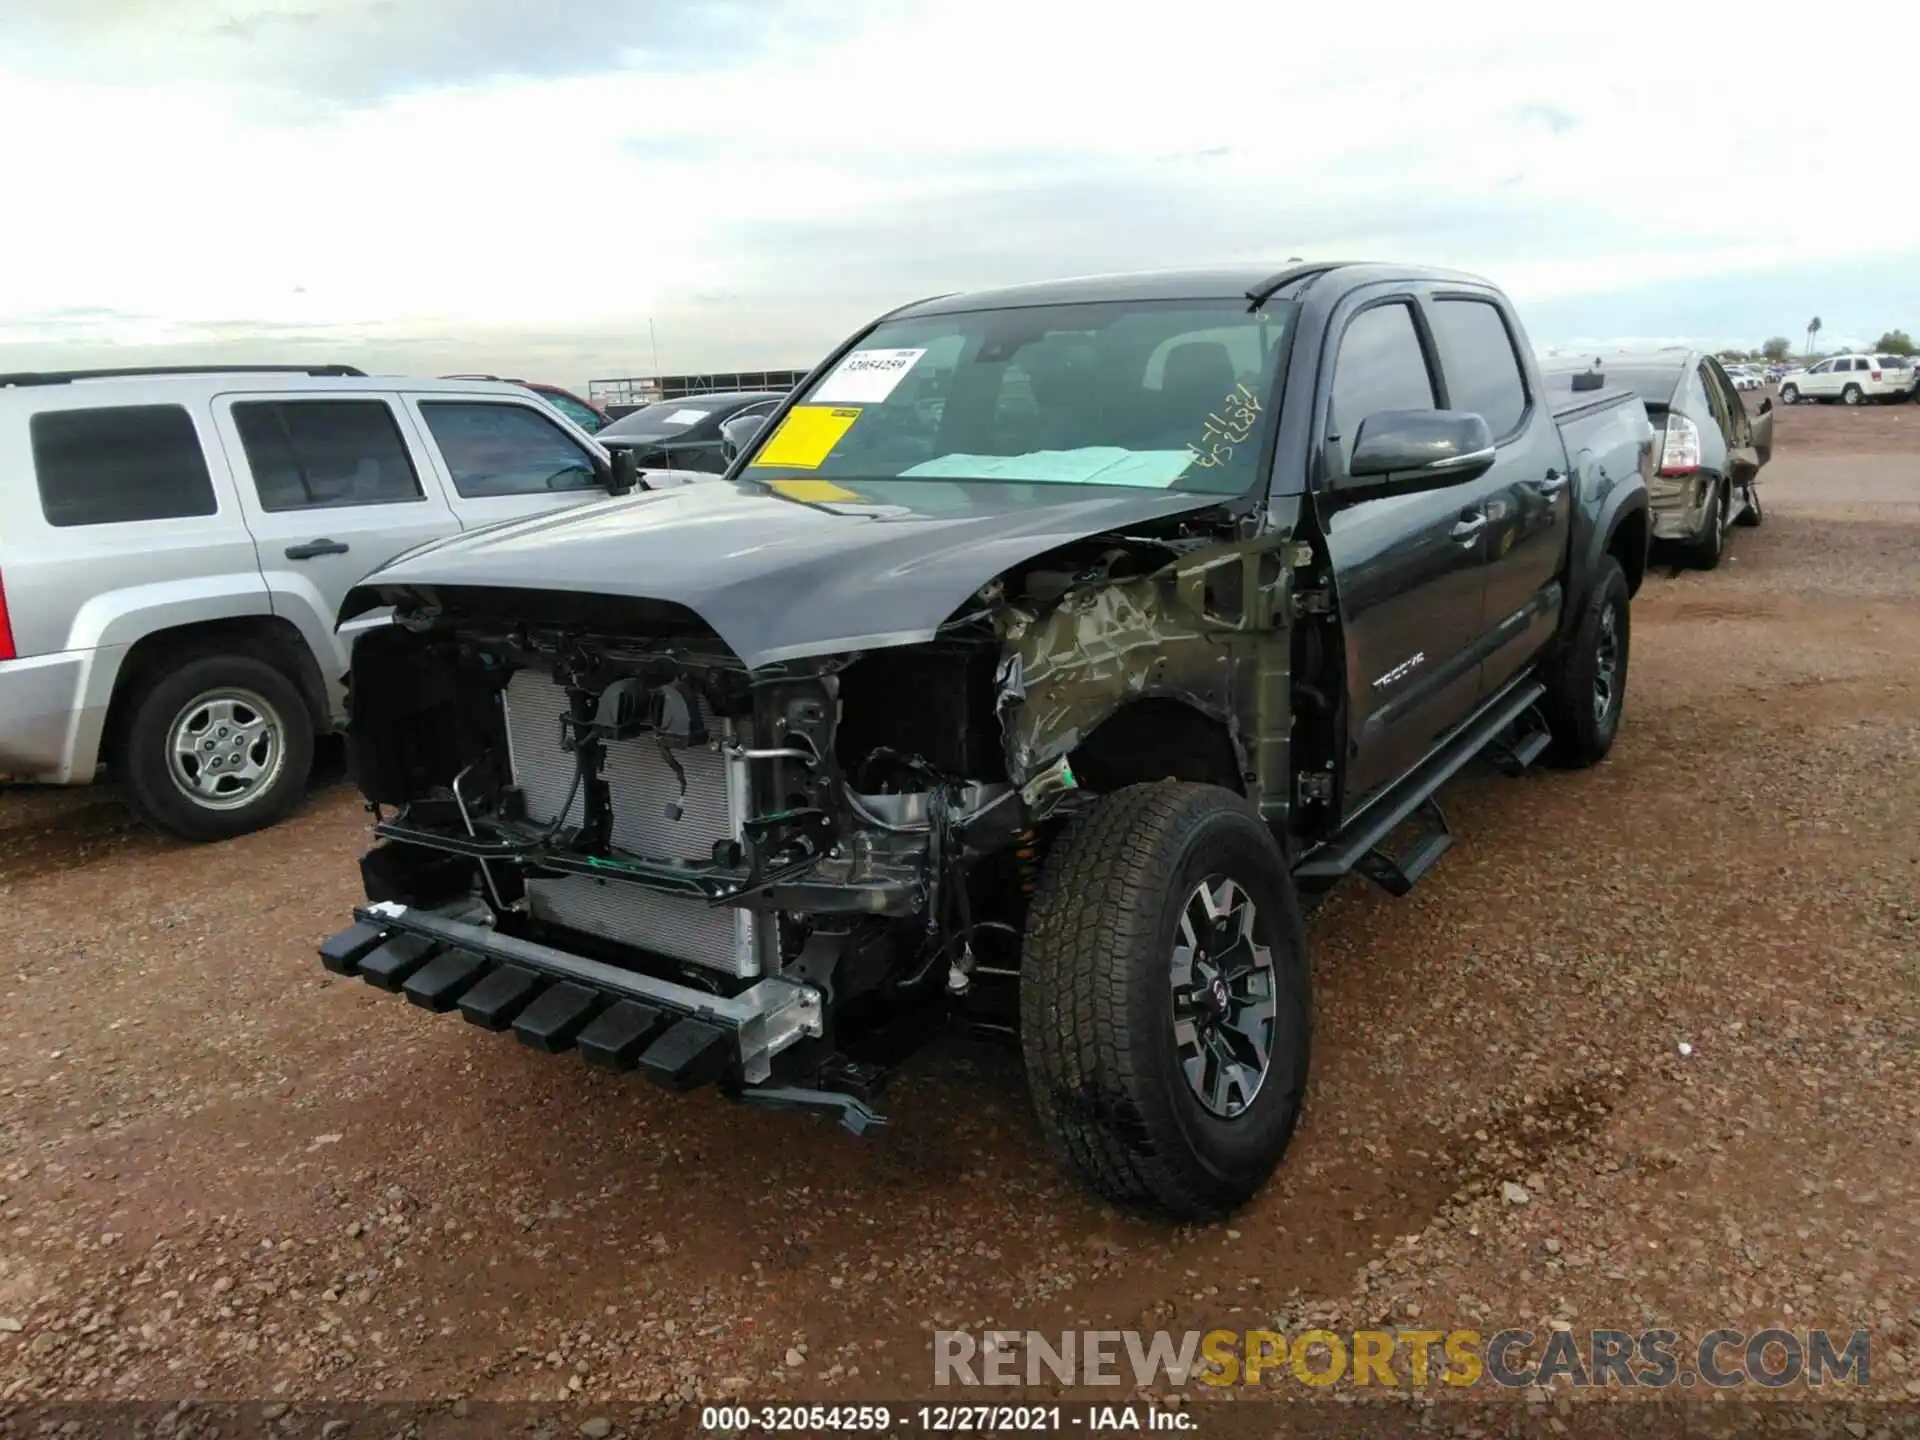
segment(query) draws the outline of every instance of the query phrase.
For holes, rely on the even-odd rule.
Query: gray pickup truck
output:
[[[350,674],[350,751],[379,838],[361,860],[367,903],[321,949],[326,968],[552,1051],[684,1089],[711,1082],[744,1103],[826,1110],[857,1131],[877,1122],[880,1085],[915,1045],[956,1020],[1019,1040],[1044,1133],[1058,1155],[1113,1201],[1180,1217],[1214,1217],[1252,1196],[1288,1147],[1308,1080],[1309,970],[1300,896],[1356,871],[1403,894],[1451,842],[1434,793],[1470,759],[1586,766],[1606,756],[1622,716],[1631,602],[1647,563],[1653,432],[1640,400],[1587,382],[1550,401],[1518,320],[1499,291],[1472,276],[1385,264],[1314,264],[1270,272],[1157,273],[940,297],[887,314],[836,350],[747,441],[724,479],[448,540],[386,566],[349,595],[344,618],[390,604],[397,622],[363,637]]]

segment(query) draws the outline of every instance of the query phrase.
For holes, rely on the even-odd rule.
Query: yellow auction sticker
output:
[[[855,492],[826,479],[782,478],[767,482],[770,488],[786,498],[809,503],[860,501],[862,497]]]
[[[861,409],[818,406],[800,406],[790,411],[766,444],[755,457],[750,468],[773,467],[815,469],[824,461],[861,414]]]

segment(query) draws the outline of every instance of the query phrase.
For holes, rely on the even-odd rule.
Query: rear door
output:
[[[1481,555],[1485,579],[1485,600],[1477,646],[1483,658],[1478,694],[1489,697],[1539,655],[1552,638],[1562,609],[1561,581],[1571,533],[1572,487],[1560,434],[1545,399],[1530,392],[1517,326],[1491,295],[1435,289],[1424,300],[1441,359],[1442,404],[1449,409],[1480,414],[1496,438],[1497,457],[1489,472],[1469,484],[1486,526]]]
[[[415,545],[458,532],[459,526],[437,481],[408,437],[394,393],[228,393],[215,399],[215,418],[276,613],[295,623],[322,657],[331,646],[338,662],[331,679],[345,673],[350,643],[333,629],[346,592],[365,575]]]
[[[503,395],[413,393],[403,399],[461,526],[467,529],[569,507],[607,495],[597,464],[598,453],[587,439],[570,432],[542,406]]]
[[[1419,493],[1386,497],[1336,508],[1322,504],[1320,516],[1332,559],[1345,638],[1349,735],[1343,807],[1348,818],[1384,787],[1401,776],[1475,706],[1479,667],[1475,647],[1482,625],[1485,522],[1478,505],[1479,481]],[[1432,343],[1412,293],[1361,293],[1335,318],[1330,401],[1321,441],[1321,474],[1344,475],[1360,425],[1371,415],[1390,410],[1437,407]]]

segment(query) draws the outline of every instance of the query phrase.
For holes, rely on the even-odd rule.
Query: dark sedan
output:
[[[728,392],[692,396],[650,404],[618,419],[599,432],[597,438],[609,448],[632,448],[639,468],[676,469],[719,473],[726,468],[721,427],[734,418],[769,415],[785,396],[778,392]]]
[[[1575,377],[1598,374],[1600,386],[1629,389],[1640,397],[1661,440],[1657,474],[1649,485],[1654,542],[1677,549],[1689,563],[1704,569],[1716,568],[1723,554],[1726,530],[1732,524],[1759,526],[1763,514],[1757,487],[1759,472],[1771,457],[1772,399],[1765,399],[1750,416],[1734,383],[1715,356],[1677,346],[1663,350],[1592,357],[1543,359],[1542,366],[1549,388],[1560,391],[1593,386],[1592,380],[1575,387]]]

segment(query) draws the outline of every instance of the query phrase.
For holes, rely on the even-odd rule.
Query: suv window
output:
[[[600,483],[591,455],[563,431],[530,407],[510,403],[421,401],[419,409],[444,458],[458,493],[465,499],[594,488]]]
[[[1505,321],[1496,305],[1482,300],[1444,299],[1431,305],[1434,331],[1452,408],[1481,414],[1496,437],[1509,436],[1520,424],[1527,410],[1528,399],[1524,377]]]
[[[419,480],[389,405],[376,399],[292,399],[236,402],[230,407],[263,510],[270,512],[416,501],[424,498]]]
[[[42,510],[48,524],[60,527],[214,515],[219,509],[195,424],[185,409],[175,404],[45,411],[31,417],[30,434]]]
[[[1331,427],[1339,438],[1343,471],[1361,425],[1370,415],[1389,410],[1434,408],[1435,392],[1409,302],[1399,301],[1374,306],[1356,315],[1341,338],[1333,377]]]
[[[599,415],[588,406],[568,396],[550,392],[535,392],[542,399],[589,433],[594,433],[603,423]]]

